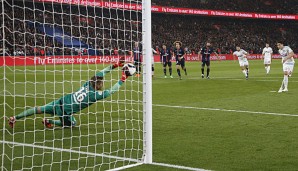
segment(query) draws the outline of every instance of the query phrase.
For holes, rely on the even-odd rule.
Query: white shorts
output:
[[[270,57],[268,58],[265,57],[264,60],[264,64],[271,64],[271,58]]]
[[[289,74],[293,73],[294,65],[294,63],[284,63],[283,66],[283,70],[284,72],[288,72]]]
[[[247,66],[249,65],[248,60],[239,60],[239,63],[240,67]]]

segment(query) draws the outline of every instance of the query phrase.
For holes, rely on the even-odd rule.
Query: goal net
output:
[[[0,129],[1,142],[0,149],[1,170],[117,170],[152,162],[151,125],[151,60],[147,60],[151,56],[150,52],[151,48],[150,4],[137,0],[5,0],[1,0],[1,12],[0,79],[0,115],[3,123]],[[122,67],[115,67],[121,57],[125,58],[126,63],[134,63],[134,56],[142,59],[140,77],[133,76],[129,77],[123,82]],[[103,76],[103,89],[92,94],[92,88],[96,89],[91,80]],[[136,54],[136,42],[139,42],[139,49],[142,54]],[[67,103],[67,98],[70,98],[71,104]],[[98,99],[94,104],[91,99]],[[148,27],[144,27],[146,22]]]

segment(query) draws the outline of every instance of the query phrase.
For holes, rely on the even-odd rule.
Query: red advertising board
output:
[[[152,12],[161,13],[187,14],[192,15],[218,16],[227,17],[248,18],[262,19],[283,20],[298,20],[298,15],[288,14],[266,14],[262,13],[240,12],[233,11],[211,10],[196,9],[186,8],[172,7],[156,6],[152,6],[151,10]],[[141,10],[142,8],[141,4],[130,3],[116,2],[106,2],[102,0],[36,0],[34,1],[43,2],[48,2],[61,3],[79,5],[95,6],[99,7],[108,8],[124,9],[129,10]]]
[[[120,56],[8,56],[4,57],[0,57],[0,66],[17,66],[38,65],[59,65],[66,64],[64,65],[79,64],[93,64],[112,63],[117,62]],[[186,55],[185,57],[186,61],[190,61],[191,62],[195,61],[199,61],[198,55]],[[219,55],[220,60],[233,60],[233,56],[230,54],[226,54],[222,55]],[[246,57],[250,60],[261,59],[261,55],[259,54],[252,54]],[[156,62],[160,62],[160,58],[159,54],[154,56],[154,61]],[[131,62],[133,62],[133,58],[129,56],[124,56],[126,57],[126,61]],[[212,55],[210,60],[217,60],[216,56]],[[278,55],[273,55],[274,60],[281,57]],[[173,62],[176,59],[172,59]]]

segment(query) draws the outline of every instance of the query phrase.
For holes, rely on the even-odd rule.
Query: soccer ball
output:
[[[131,64],[132,63],[128,63],[123,66],[123,70],[127,76],[131,76],[135,74],[136,73],[136,69],[135,65]]]

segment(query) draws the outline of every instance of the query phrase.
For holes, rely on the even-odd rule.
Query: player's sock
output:
[[[180,69],[177,69],[178,76],[181,77]]]
[[[172,68],[169,68],[170,77],[172,74]]]
[[[185,73],[186,76],[187,74],[186,68],[183,69]]]
[[[267,69],[267,75],[270,71],[270,66],[268,66]]]
[[[37,113],[37,108],[35,108],[37,107],[26,110],[23,112],[19,114],[15,117],[17,120],[25,117],[33,115]]]
[[[57,126],[63,126],[62,122],[59,120],[48,120],[49,122],[50,123]]]
[[[209,77],[210,69],[211,68],[207,68],[207,77]]]
[[[166,72],[166,68],[164,68],[163,72],[164,70],[164,75],[166,76],[167,75]]]
[[[287,89],[288,87],[288,76],[286,75],[284,75],[284,81],[283,79],[284,85],[284,89]]]
[[[267,68],[269,67],[265,66],[265,68],[266,72],[268,69]]]
[[[201,71],[202,71],[202,75],[204,75],[204,68],[202,68]]]
[[[244,70],[242,70],[243,73],[246,77],[246,71]]]

